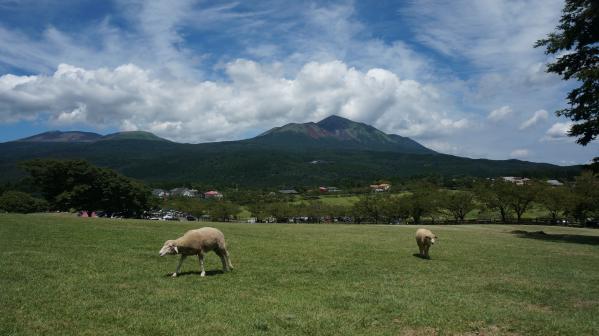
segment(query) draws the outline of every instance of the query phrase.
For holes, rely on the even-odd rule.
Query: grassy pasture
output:
[[[441,241],[431,249],[432,260],[416,258],[415,226],[259,224],[209,224],[221,229],[227,238],[235,272],[221,275],[218,257],[211,253],[207,259],[208,277],[199,278],[197,258],[188,258],[183,267],[184,274],[177,278],[168,277],[176,265],[175,257],[158,257],[163,242],[207,223],[88,219],[56,215],[0,215],[0,335],[176,335],[209,334],[232,335],[594,335],[599,329],[599,231],[586,229],[505,225],[431,226]],[[544,231],[546,235],[514,235],[511,230]]]

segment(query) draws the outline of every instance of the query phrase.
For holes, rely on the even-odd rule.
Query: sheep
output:
[[[434,244],[437,238],[437,236],[433,234],[430,230],[421,228],[416,231],[416,241],[420,251],[419,255],[424,258],[430,259],[429,250],[430,246]]]
[[[167,240],[164,244],[159,253],[160,256],[179,254],[181,255],[175,273],[171,274],[173,278],[179,274],[181,266],[186,257],[190,255],[198,255],[200,266],[201,276],[204,277],[206,273],[204,267],[204,257],[207,252],[214,251],[220,257],[224,272],[229,271],[233,269],[226,246],[223,233],[218,229],[210,227],[204,227],[199,229],[187,231],[183,236],[175,240]]]

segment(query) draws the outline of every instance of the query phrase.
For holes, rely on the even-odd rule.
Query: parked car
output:
[[[197,221],[197,218],[191,215],[187,215],[189,216],[186,216],[186,219],[189,221]]]

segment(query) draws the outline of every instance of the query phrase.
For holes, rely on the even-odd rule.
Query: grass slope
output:
[[[397,226],[209,224],[221,229],[227,237],[235,272],[220,274],[218,258],[212,254],[207,258],[208,277],[199,278],[197,260],[189,258],[183,266],[184,276],[169,278],[176,265],[175,257],[158,257],[158,251],[164,240],[177,237],[185,231],[206,224],[125,220],[83,219],[56,215],[2,215],[0,221],[0,335],[180,335],[203,334],[240,335],[536,335],[590,335],[599,330],[599,231],[565,228],[513,226],[440,226],[432,228],[441,241],[431,249],[432,261],[415,257],[414,227]],[[513,230],[543,230],[551,235],[524,237],[508,233]]]

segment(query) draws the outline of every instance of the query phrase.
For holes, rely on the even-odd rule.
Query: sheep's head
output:
[[[178,249],[176,245],[175,244],[174,240],[167,240],[164,244],[159,253],[160,256],[163,256],[173,254],[178,254]]]
[[[437,236],[435,235],[428,235],[425,237],[425,241],[430,242],[431,246],[432,245],[436,242],[437,238]]]

